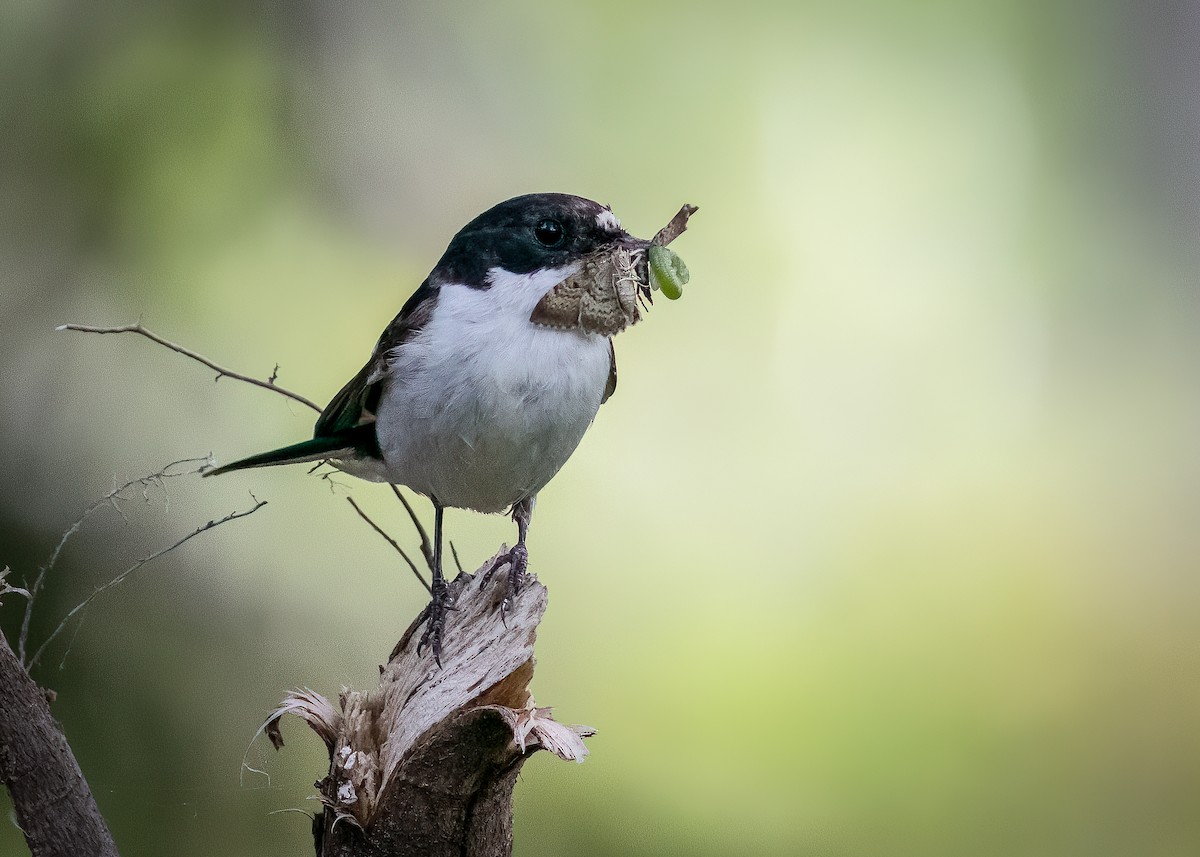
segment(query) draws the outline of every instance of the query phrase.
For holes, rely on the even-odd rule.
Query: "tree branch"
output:
[[[225,368],[201,354],[169,340],[151,331],[138,322],[134,324],[114,327],[102,327],[70,323],[57,326],[56,331],[67,330],[100,334],[123,333],[135,333],[204,365],[217,373],[217,378],[227,377],[279,393],[320,413],[322,408],[304,396],[277,385],[275,381],[278,371],[278,364],[268,380],[262,380]]]
[[[9,790],[19,826],[34,857],[119,857],[114,842],[66,739],[51,715],[45,695],[32,680],[0,633],[0,719],[0,778]]]

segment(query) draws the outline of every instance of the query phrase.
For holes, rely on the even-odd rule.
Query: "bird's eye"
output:
[[[534,230],[534,235],[538,242],[547,247],[555,247],[562,243],[564,236],[564,230],[561,224],[557,220],[551,219],[544,219],[537,224]]]

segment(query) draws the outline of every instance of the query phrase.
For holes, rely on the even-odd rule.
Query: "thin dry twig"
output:
[[[56,329],[102,334],[113,333],[135,333],[202,364],[217,373],[217,378],[228,377],[265,389],[279,393],[311,408],[318,413],[322,411],[321,407],[305,397],[276,384],[279,368],[277,363],[268,378],[264,380],[248,376],[221,366],[198,352],[166,339],[143,326],[140,321],[135,324],[111,327],[77,324],[63,324]],[[421,552],[431,570],[434,566],[433,548],[428,533],[408,500],[396,485],[389,485],[391,489],[404,507],[419,536]],[[352,498],[348,498],[360,516],[398,551],[426,589],[430,588],[418,569],[404,550],[358,507]],[[23,634],[21,656],[24,657],[24,638]],[[323,462],[319,462],[313,469],[317,469]],[[42,572],[37,585],[41,585]]]
[[[408,565],[424,588],[432,594],[431,586],[424,578],[415,564],[401,546],[392,538],[372,519],[362,509],[356,502],[353,497],[346,497],[347,500],[361,518],[396,550]]]
[[[690,204],[685,204],[681,208],[666,226],[659,230],[651,240],[654,245],[665,246],[674,240],[686,230],[688,221],[691,215],[698,211],[698,207]]]
[[[322,413],[322,408],[307,398],[276,384],[279,368],[277,363],[270,376],[265,380],[248,376],[221,366],[200,353],[160,336],[142,325],[140,321],[130,325],[107,327],[72,323],[60,325],[57,329],[100,334],[117,333],[134,333],[198,362],[217,373],[217,378],[228,377],[265,389],[279,393],[309,407],[318,413]],[[421,552],[431,572],[434,566],[434,560],[432,544],[429,536],[411,504],[396,485],[389,485],[391,489],[402,504],[419,536]],[[319,462],[312,469],[316,470],[323,462]]]
[[[258,379],[223,367],[201,354],[169,340],[151,331],[138,322],[130,325],[110,327],[103,327],[70,323],[61,325],[56,330],[68,330],[99,334],[122,333],[135,333],[204,365],[217,373],[217,379],[227,377],[279,393],[320,413],[322,408],[307,398],[274,383],[278,370],[278,365],[268,380]]]
[[[460,575],[464,573],[464,569],[459,558],[454,542],[450,539],[449,544],[452,555],[458,571]]]
[[[35,599],[42,589],[47,575],[55,566],[67,542],[77,533],[88,518],[101,507],[110,506],[123,516],[123,512],[118,505],[118,501],[130,499],[125,493],[136,487],[141,487],[143,499],[149,501],[148,491],[154,486],[165,492],[163,480],[202,472],[205,467],[212,464],[211,454],[205,457],[181,459],[168,464],[155,473],[134,479],[114,488],[85,509],[82,515],[64,532],[47,562],[40,569],[32,584],[28,586],[27,600],[18,639],[17,655],[22,664],[28,667],[25,660],[27,642]],[[199,468],[172,473],[173,468],[188,464],[200,464]]]
[[[207,531],[237,519],[247,517],[266,505],[266,501],[260,501],[255,498],[255,505],[244,511],[231,513],[218,520],[211,520],[168,546],[152,553],[138,561],[109,581],[97,587],[81,602],[71,609],[31,657],[27,666],[30,671],[37,665],[49,644],[61,634],[72,618],[88,607],[102,593],[122,583],[132,574],[150,562],[178,548],[193,538]]]
[[[30,594],[26,588],[12,586],[6,582],[6,577],[12,570],[6,565],[0,572],[0,598],[9,593],[16,594],[24,596],[28,601]]]
[[[434,567],[434,559],[431,541],[426,531],[412,506],[397,485],[388,483],[390,488],[403,505],[420,537],[421,543],[421,550],[431,571]]]

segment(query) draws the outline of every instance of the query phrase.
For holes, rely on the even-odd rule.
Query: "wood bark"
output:
[[[62,731],[51,715],[45,694],[30,677],[11,649],[4,635],[0,633],[0,778],[9,790],[19,825],[34,857],[117,857],[118,852],[72,751]]]
[[[537,749],[544,748],[565,759],[580,761],[588,754],[581,739],[594,733],[588,727],[569,727],[552,720],[549,709],[536,707],[528,688],[534,670],[533,644],[547,601],[546,588],[529,576],[516,596],[508,600],[508,576],[503,566],[485,586],[478,575],[461,574],[451,584],[456,609],[448,616],[440,669],[428,651],[416,653],[420,624],[415,621],[395,647],[376,688],[365,692],[343,690],[337,707],[311,690],[290,693],[268,722],[268,733],[279,748],[282,744],[278,723],[283,714],[299,715],[322,737],[330,751],[330,771],[318,784],[325,812],[313,823],[317,855],[329,857],[506,857],[512,850],[512,793],[521,764]]]

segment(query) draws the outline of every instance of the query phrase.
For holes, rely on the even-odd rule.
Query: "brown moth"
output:
[[[607,336],[615,335],[641,319],[636,297],[639,284],[631,254],[625,247],[584,258],[578,273],[565,279],[549,291],[534,308],[529,320],[541,325],[563,329],[578,329]]]
[[[584,259],[578,272],[551,288],[536,305],[530,317],[531,322],[545,326],[562,329],[577,329],[606,336],[614,336],[642,319],[638,305],[639,289],[647,299],[649,291],[645,249],[630,251],[622,246]],[[684,231],[689,217],[697,208],[686,204],[653,239],[652,243],[665,245]]]

